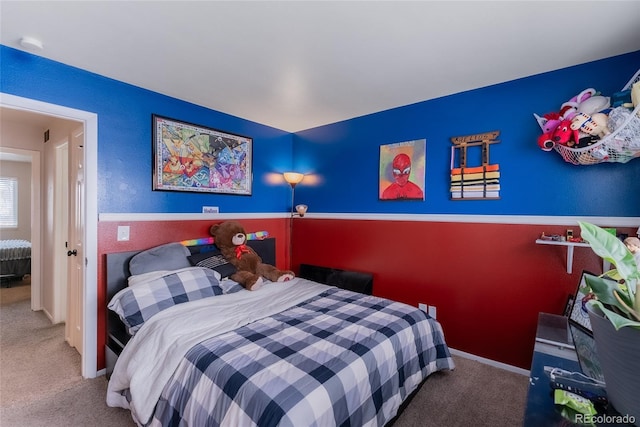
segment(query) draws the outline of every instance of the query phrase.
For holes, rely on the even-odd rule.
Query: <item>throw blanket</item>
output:
[[[196,426],[323,427],[346,426],[371,427],[383,426],[396,415],[401,404],[431,372],[454,368],[439,324],[417,308],[393,301],[331,287],[325,292],[288,310],[202,342],[190,350],[163,391],[150,426]]]

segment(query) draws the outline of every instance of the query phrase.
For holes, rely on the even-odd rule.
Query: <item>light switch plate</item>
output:
[[[129,241],[130,235],[130,226],[118,226],[117,231],[117,240],[120,241]]]

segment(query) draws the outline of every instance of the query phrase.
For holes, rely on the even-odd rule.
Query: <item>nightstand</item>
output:
[[[580,367],[578,362],[568,326],[567,317],[544,313],[539,313],[536,338],[529,381],[529,386],[524,423],[524,427],[538,427],[565,426],[572,425],[569,421],[562,417],[555,407],[548,376],[544,372],[544,366],[552,366],[571,371],[580,371]]]

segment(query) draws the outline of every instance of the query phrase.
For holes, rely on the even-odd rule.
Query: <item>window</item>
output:
[[[6,177],[0,177],[0,228],[18,228],[18,182],[16,178]]]

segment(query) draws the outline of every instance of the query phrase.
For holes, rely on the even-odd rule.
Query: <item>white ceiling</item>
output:
[[[286,131],[293,132],[401,106],[629,52],[640,50],[640,2],[632,1],[294,1],[1,1],[0,5],[1,43],[134,85]],[[19,45],[22,36],[35,37],[43,42],[44,50],[34,52]]]

